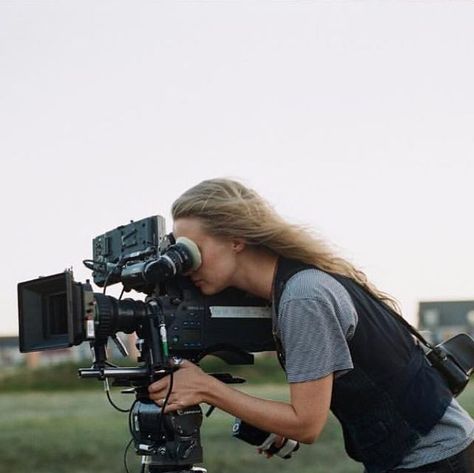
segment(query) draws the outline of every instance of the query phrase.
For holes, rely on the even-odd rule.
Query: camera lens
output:
[[[111,296],[107,296],[96,292],[94,296],[96,303],[98,321],[95,334],[97,339],[105,339],[109,336],[111,336],[117,332],[131,333],[136,330],[139,319],[146,317],[146,304],[141,301],[137,301],[130,299],[118,300]]]

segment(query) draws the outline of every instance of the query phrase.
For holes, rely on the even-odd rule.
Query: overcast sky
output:
[[[0,1],[0,124],[1,208],[0,335],[17,334],[16,283],[73,267],[76,280],[84,281],[90,274],[81,261],[91,256],[91,239],[122,224],[154,214],[166,216],[170,230],[169,204],[185,189],[205,178],[227,176],[238,178],[261,192],[289,221],[310,224],[367,274],[375,284],[399,300],[408,319],[414,322],[419,300],[474,299],[473,203],[474,187],[474,4],[470,2],[386,1],[382,2],[196,1]]]

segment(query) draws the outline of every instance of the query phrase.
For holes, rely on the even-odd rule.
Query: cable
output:
[[[100,272],[105,272],[107,268],[107,264],[103,262],[90,259],[84,259],[83,263],[89,270],[94,271],[98,271],[98,266],[102,267],[101,268]],[[103,293],[104,295],[110,276],[112,275],[116,268],[120,267],[122,263],[122,258],[116,265],[116,266],[109,271],[105,279]]]
[[[125,409],[121,408],[113,402],[113,401],[110,394],[110,387],[109,383],[108,378],[104,378],[104,387],[108,401],[116,410],[123,413],[127,413],[130,412],[130,409]]]
[[[127,462],[127,458],[128,452],[133,441],[133,439],[130,439],[124,451],[123,460],[123,462],[126,473],[130,473]]]
[[[105,295],[106,294],[106,290],[108,283],[110,277],[112,273],[112,271],[110,271],[107,275],[104,282],[103,289],[102,293]]]
[[[103,289],[103,294],[105,294],[109,279],[114,272],[118,270],[121,270],[123,264],[124,256],[122,256],[112,269],[109,271],[105,279]]]
[[[171,394],[173,386],[173,371],[171,371],[169,377],[170,375],[170,381],[168,391],[165,397],[160,413],[159,422],[158,426],[159,426],[158,430],[161,436],[163,420],[164,412],[169,400],[169,398]]]
[[[94,271],[98,270],[97,269],[97,265],[98,265],[102,266],[105,270],[107,266],[105,263],[96,261],[91,259],[86,259],[82,261],[84,262],[83,263],[89,270]],[[106,293],[106,289],[108,282],[109,279],[114,270],[113,268],[106,276],[103,288],[103,294],[105,294]]]
[[[132,412],[135,405],[138,401],[136,398],[129,411],[128,422],[129,426],[129,430],[130,434],[132,437],[132,441],[138,442],[141,439],[137,439],[136,435],[135,437],[135,433],[132,427]]]
[[[85,259],[84,261],[83,259],[83,264],[89,269],[93,271],[94,271],[94,265],[99,263],[95,261],[90,259]]]
[[[130,409],[123,409],[118,406],[113,402],[111,398],[110,393],[109,391],[106,391],[106,394],[109,402],[112,406],[113,407],[118,411],[124,413],[129,413],[130,411]]]

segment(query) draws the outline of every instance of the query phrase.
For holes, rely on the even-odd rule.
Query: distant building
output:
[[[474,301],[439,301],[437,302],[420,302],[418,314],[419,326],[420,331],[430,332],[431,342],[438,343],[462,332],[467,333],[474,337]]]

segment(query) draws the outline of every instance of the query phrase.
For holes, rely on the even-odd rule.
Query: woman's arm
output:
[[[290,403],[262,399],[254,397],[237,390],[207,374],[191,362],[184,360],[179,369],[174,374],[173,388],[165,412],[173,411],[204,402],[227,412],[260,429],[305,443],[312,443],[318,438],[327,420],[332,391],[333,374],[317,380],[290,384]],[[152,384],[149,388],[150,398],[161,406],[168,390],[169,376]]]

